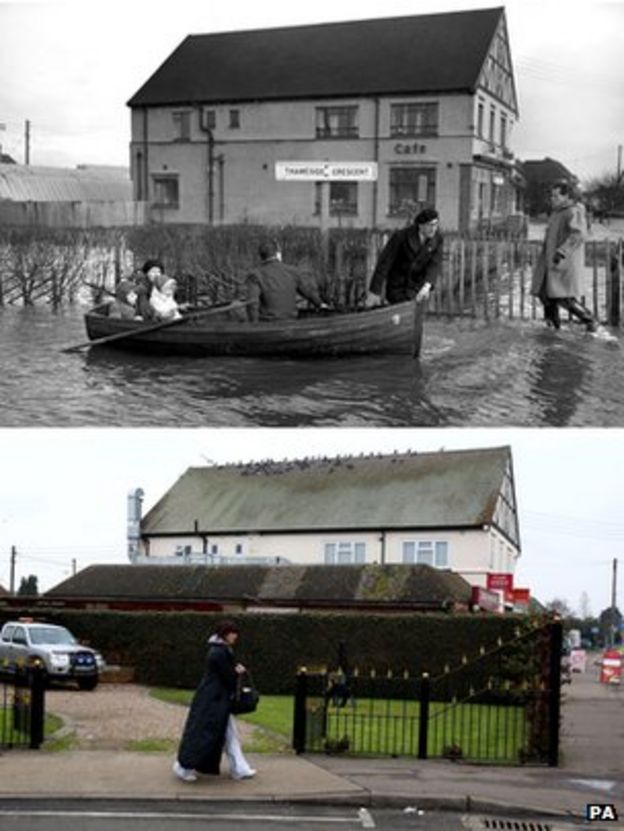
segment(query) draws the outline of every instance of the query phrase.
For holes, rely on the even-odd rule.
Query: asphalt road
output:
[[[277,805],[249,803],[222,804],[149,802],[142,804],[138,802],[116,805],[109,803],[61,803],[50,801],[6,801],[0,804],[0,829],[8,831],[144,831],[195,831],[207,825],[215,831],[295,831],[354,831],[358,829],[379,829],[383,831],[478,831],[494,827],[498,828],[537,829],[541,831],[571,831],[582,827],[544,818],[540,819],[498,818],[498,824],[491,824],[494,818],[439,812],[423,812],[414,807],[399,809],[371,809],[348,806],[292,805]]]

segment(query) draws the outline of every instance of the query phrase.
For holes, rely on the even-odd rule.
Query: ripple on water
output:
[[[111,349],[66,355],[60,349],[85,339],[81,309],[73,309],[56,314],[48,309],[0,309],[0,346],[5,370],[0,379],[0,426],[287,426],[624,426],[624,388],[621,350],[585,335],[578,326],[570,325],[559,333],[551,333],[535,322],[518,323],[427,319],[422,361],[418,362],[405,355],[303,361],[243,358],[168,358],[138,355]]]

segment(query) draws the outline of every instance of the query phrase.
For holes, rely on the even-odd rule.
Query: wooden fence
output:
[[[82,295],[86,287],[95,284],[111,291],[118,279],[148,257],[164,257],[167,267],[190,299],[199,291],[216,301],[227,302],[240,291],[243,278],[256,261],[258,242],[269,233],[281,240],[286,261],[313,271],[320,279],[325,299],[339,308],[357,308],[363,304],[374,265],[389,235],[378,231],[333,231],[323,235],[313,229],[290,228],[274,229],[236,226],[210,229],[198,228],[77,230],[55,233],[45,232],[6,233],[0,240],[0,305],[29,304],[44,300],[57,305]],[[453,237],[446,237],[442,276],[429,304],[430,314],[530,321],[542,317],[541,303],[531,294],[531,277],[541,243],[522,239],[499,240]],[[586,242],[584,302],[601,321],[619,327],[624,319],[622,283],[624,240]],[[189,279],[195,290],[188,291]]]
[[[481,317],[487,319],[534,319],[543,317],[540,302],[531,293],[532,272],[542,243],[526,241],[498,241],[466,240],[457,238],[447,242],[441,280],[430,301],[429,313],[442,315]],[[624,240],[611,241],[588,241],[585,247],[585,267],[583,301],[598,319],[613,326],[620,326],[623,319],[622,273],[624,269]]]

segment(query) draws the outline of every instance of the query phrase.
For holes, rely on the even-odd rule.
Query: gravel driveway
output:
[[[129,742],[148,739],[170,740],[176,745],[180,737],[187,711],[186,707],[157,700],[149,695],[149,688],[134,684],[106,684],[99,684],[95,691],[86,692],[70,689],[55,689],[46,691],[46,712],[62,717],[64,724],[63,731],[74,734],[76,746],[81,749],[125,749]],[[253,731],[252,727],[238,721],[242,741]]]

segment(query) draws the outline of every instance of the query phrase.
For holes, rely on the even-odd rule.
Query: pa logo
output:
[[[618,814],[614,804],[588,803],[586,806],[586,819],[590,821],[618,821]]]

